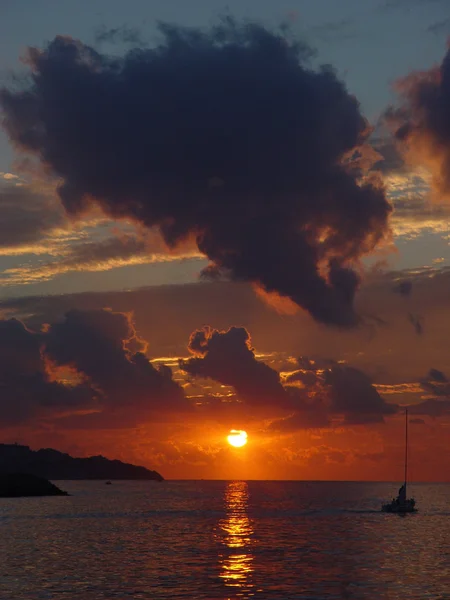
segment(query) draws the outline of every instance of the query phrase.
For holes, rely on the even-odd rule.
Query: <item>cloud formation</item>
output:
[[[323,380],[328,389],[332,413],[344,415],[346,423],[355,424],[382,422],[385,415],[395,414],[396,406],[386,403],[372,384],[370,378],[360,370],[347,366],[336,364],[324,373]]]
[[[347,424],[382,423],[384,416],[396,413],[396,407],[385,402],[372,384],[368,376],[357,369],[330,361],[313,361],[305,357],[298,360],[298,369],[290,373],[282,381],[278,372],[256,358],[249,335],[245,328],[232,327],[227,331],[219,331],[208,328],[196,331],[190,336],[189,349],[195,357],[180,361],[180,368],[194,377],[209,378],[234,388],[238,400],[252,407],[264,405],[286,410],[289,416],[272,422],[271,429],[285,432],[300,429],[328,427],[334,418],[343,418]]]
[[[49,251],[52,238],[68,236],[67,227],[67,218],[60,204],[55,197],[18,181],[12,174],[3,174],[0,178],[0,254],[22,254],[26,252],[44,253]]]
[[[427,27],[427,31],[434,34],[435,35],[439,35],[439,34],[448,32],[450,29],[450,17],[449,17],[442,19],[431,24]]]
[[[1,391],[0,410],[0,426],[7,426],[14,425],[31,419],[69,410],[76,410],[94,404],[94,392],[82,383],[75,387],[67,386],[58,381],[52,380],[47,371],[46,365],[41,352],[42,344],[42,335],[29,330],[19,321],[15,319],[9,320],[0,320],[0,387]]]
[[[394,287],[394,292],[406,297],[410,296],[410,295],[412,291],[412,282],[409,280],[405,279],[401,281]]]
[[[248,331],[241,326],[222,331],[206,328],[193,332],[189,342],[190,358],[180,361],[181,370],[196,381],[194,386],[177,370],[174,379],[168,361],[176,367],[177,361],[163,358],[150,362],[146,356],[147,344],[137,333],[131,315],[102,309],[74,309],[41,330],[32,331],[16,319],[0,320],[0,381],[3,391],[0,409],[1,425],[10,426],[28,421],[56,423],[63,429],[104,429],[130,427],[142,423],[188,419],[191,424],[205,421],[223,424],[238,421],[244,423],[265,420],[267,430],[287,434],[300,430],[382,423],[386,418],[397,413],[397,405],[385,401],[383,395],[401,394],[400,403],[411,404],[411,414],[438,417],[448,415],[449,383],[444,373],[436,368],[431,369],[427,377],[413,383],[373,385],[371,378],[359,368],[333,360],[301,358],[296,361],[276,354],[255,353]],[[281,375],[272,365],[284,366]],[[216,385],[201,379],[212,379]],[[231,392],[222,386],[233,388]]]
[[[181,388],[173,381],[171,369],[161,364],[157,369],[151,364],[145,355],[147,344],[137,335],[130,315],[103,310],[79,311],[74,309],[67,313],[63,322],[52,325],[46,334],[45,341],[45,354],[58,365],[71,367],[88,378],[92,385],[103,394],[106,404],[113,406],[150,409],[183,408],[184,398]]]
[[[421,380],[421,384],[424,390],[436,397],[446,396],[450,397],[450,383],[449,381],[442,371],[431,367],[426,377]]]
[[[442,399],[430,398],[409,407],[409,411],[411,414],[428,416],[434,418],[438,418],[450,414],[450,399]]]
[[[169,251],[161,239],[151,238],[131,233],[121,233],[104,239],[84,240],[76,241],[59,248],[57,255],[50,261],[31,265],[27,264],[5,269],[0,275],[0,284],[4,286],[21,285],[51,280],[58,275],[71,272],[93,272],[108,271],[112,269],[129,265],[170,262],[187,258],[191,259],[203,257],[199,252],[186,244],[175,250]]]
[[[386,113],[386,120],[393,128],[399,147],[409,161],[425,166],[430,169],[434,176],[433,185],[441,194],[449,195],[450,189],[450,49],[445,56],[441,64],[426,71],[412,73],[398,82],[396,86],[399,97],[399,106],[391,107]]]
[[[329,360],[312,360],[306,357],[301,357],[298,361],[298,369],[290,373],[285,379],[286,385],[299,385],[306,395],[305,408],[308,409],[310,419],[312,411],[316,412],[315,419],[319,418],[323,422],[330,422],[333,418],[344,419],[345,423],[350,424],[378,423],[383,422],[385,416],[396,413],[396,405],[388,403],[381,397],[368,376],[359,369],[344,364]],[[281,423],[282,428],[287,423]]]
[[[143,414],[151,415],[176,410],[180,412],[189,411],[189,404],[185,399],[181,388],[173,381],[171,369],[162,364],[156,369],[145,356],[146,343],[137,336],[130,315],[104,310],[71,310],[61,322],[45,327],[43,331],[33,332],[16,319],[0,320],[0,386],[2,391],[0,403],[0,422],[2,426],[25,422],[32,418],[40,419],[53,418],[71,418],[80,412],[79,422],[86,426],[93,419],[98,427],[107,427],[119,414],[121,419],[139,420]]]
[[[95,40],[97,44],[106,43],[115,44],[121,42],[125,44],[136,45],[143,45],[143,41],[140,33],[138,29],[127,25],[123,25],[115,28],[107,28],[104,26],[98,28],[95,32]]]
[[[245,328],[239,327],[233,327],[226,331],[217,331],[208,327],[195,331],[190,337],[188,349],[195,357],[180,361],[180,368],[191,376],[205,378],[211,378],[223,384],[234,388],[239,399],[249,404],[275,404],[286,401],[286,393],[280,381],[279,373],[256,359],[249,334]]]
[[[383,189],[371,179],[360,179],[361,174],[349,158],[365,140],[368,128],[355,98],[349,94],[330,67],[314,70],[308,66],[309,47],[257,25],[227,19],[207,32],[161,24],[161,44],[153,49],[135,49],[121,58],[111,58],[78,41],[60,35],[43,49],[29,49],[30,81],[23,89],[1,91],[0,100],[5,115],[4,126],[16,146],[37,156],[46,167],[63,181],[58,193],[69,215],[82,214],[93,200],[112,218],[131,218],[149,227],[158,226],[167,244],[172,248],[193,234],[199,250],[212,261],[204,275],[250,281],[269,291],[289,298],[321,322],[347,327],[359,322],[352,303],[359,280],[354,268],[361,256],[372,251],[386,235],[390,208]]]
[[[0,313],[23,319],[31,329],[37,330],[43,323],[51,323],[62,318],[70,308],[89,309],[107,306],[118,312],[134,312],[138,329],[143,338],[151,341],[152,355],[162,357],[178,357],[186,355],[186,344],[192,332],[201,324],[213,324],[218,330],[227,330],[232,324],[238,324],[251,332],[252,341],[259,353],[275,352],[279,356],[293,356],[328,357],[336,361],[343,360],[369,374],[376,383],[393,384],[418,381],[431,365],[445,373],[447,369],[447,341],[450,334],[450,324],[448,320],[448,299],[450,292],[450,268],[426,268],[404,272],[376,273],[366,280],[357,297],[357,307],[359,314],[378,314],[388,325],[377,329],[376,337],[363,328],[345,332],[320,326],[302,311],[288,318],[273,311],[255,295],[250,285],[224,282],[158,286],[126,291],[88,293],[8,299],[3,299],[0,304]],[[407,317],[408,312],[423,316],[427,335],[417,336]],[[403,279],[412,281],[413,291],[408,298],[393,292],[393,288]],[[292,370],[292,366],[280,364],[275,367],[282,371]]]

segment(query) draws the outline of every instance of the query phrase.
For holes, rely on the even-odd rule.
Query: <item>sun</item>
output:
[[[247,444],[247,440],[248,436],[246,431],[240,430],[231,430],[227,438],[228,443],[234,447],[238,448],[242,447]]]

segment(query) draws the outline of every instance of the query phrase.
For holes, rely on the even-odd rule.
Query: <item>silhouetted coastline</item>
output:
[[[74,458],[69,455],[50,448],[33,451],[27,446],[15,444],[0,444],[0,475],[16,473],[25,473],[51,480],[143,480],[164,481],[162,474],[144,467],[126,463],[118,460],[110,460],[102,456],[94,456],[86,458]]]

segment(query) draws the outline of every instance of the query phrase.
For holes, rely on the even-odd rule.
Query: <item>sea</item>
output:
[[[55,483],[70,493],[70,497],[0,499],[0,600],[207,599],[360,599],[377,600],[450,599],[450,484],[415,484],[407,490],[415,495],[419,512],[403,516],[380,513],[381,503],[397,494],[399,484],[286,481],[190,481],[140,482],[61,481]]]

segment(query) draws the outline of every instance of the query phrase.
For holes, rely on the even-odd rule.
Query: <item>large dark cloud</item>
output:
[[[182,390],[173,380],[171,369],[163,365],[156,369],[145,356],[146,345],[137,335],[129,315],[105,310],[93,310],[87,311],[73,310],[68,312],[63,320],[38,332],[33,332],[17,319],[0,320],[0,425],[12,425],[34,419],[49,419],[66,417],[87,428],[93,419],[97,426],[107,427],[118,420],[129,423],[139,421],[144,414],[162,415],[175,409],[181,412],[189,410],[189,403],[184,397]]]
[[[43,335],[29,330],[19,321],[15,319],[0,320],[0,426],[14,425],[31,419],[69,410],[75,410],[90,405],[95,407],[95,392],[82,383],[74,387],[65,385],[60,382],[52,380],[48,373],[42,353]]]
[[[63,180],[59,194],[68,213],[80,214],[93,199],[113,218],[131,217],[149,227],[159,227],[168,245],[174,246],[194,234],[198,247],[212,262],[206,274],[254,282],[293,300],[321,322],[350,327],[359,321],[352,305],[359,278],[352,268],[363,254],[370,252],[385,235],[390,208],[383,190],[370,180],[360,181],[348,158],[364,140],[368,129],[357,102],[328,66],[315,71],[308,67],[309,48],[254,24],[238,25],[229,18],[207,32],[160,25],[161,45],[152,49],[134,49],[121,59],[108,57],[75,40],[58,36],[42,50],[30,49],[29,58],[32,73],[28,84],[20,90],[3,90],[0,97],[6,131],[17,146],[38,156],[44,165]]]
[[[173,381],[171,369],[162,364],[157,370],[149,361],[145,355],[146,343],[137,336],[130,315],[104,310],[81,311],[73,309],[67,313],[63,322],[52,325],[46,335],[45,354],[59,365],[69,366],[88,377],[93,386],[104,396],[106,402],[110,407],[155,409],[163,411],[167,409],[189,409],[181,388]]]
[[[450,51],[448,51],[440,65],[423,72],[414,72],[397,83],[397,89],[399,96],[399,106],[391,107],[386,113],[386,118],[393,128],[399,147],[409,160],[419,164],[428,166],[432,171],[435,177],[434,182],[441,193],[449,194],[450,190]]]

